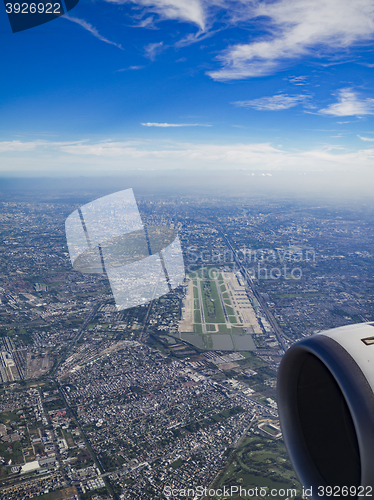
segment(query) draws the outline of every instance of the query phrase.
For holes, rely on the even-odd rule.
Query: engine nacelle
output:
[[[278,377],[278,404],[280,421],[284,439],[293,467],[300,481],[305,488],[312,488],[313,498],[321,500],[317,488],[323,486],[352,487],[347,498],[355,498],[361,490],[363,498],[373,488],[372,494],[374,497],[374,323],[363,323],[327,330],[310,336],[296,343],[285,353],[280,366]]]

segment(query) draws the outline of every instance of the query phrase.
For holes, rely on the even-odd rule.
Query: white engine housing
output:
[[[292,464],[300,481],[305,488],[312,488],[313,493],[312,497],[322,499],[317,495],[318,487],[327,486],[352,487],[373,487],[372,495],[374,496],[374,323],[363,323],[327,330],[310,336],[296,343],[286,352],[280,366],[278,377],[278,404],[280,420],[284,439]],[[349,499],[357,495],[348,495]]]

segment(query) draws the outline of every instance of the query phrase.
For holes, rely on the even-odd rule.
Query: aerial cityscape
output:
[[[0,10],[1,67],[0,130],[0,500],[329,500],[337,483],[343,497],[371,496],[374,486],[374,333],[374,167],[374,106],[373,83],[374,0],[55,0],[6,0]],[[363,487],[371,489],[367,496],[358,493]]]
[[[65,218],[75,209],[97,196],[97,192],[3,192],[1,204],[0,283],[1,380],[0,397],[0,499],[76,499],[247,498],[264,496],[257,491],[276,491],[274,498],[301,497],[302,491],[288,459],[282,439],[277,410],[276,377],[282,354],[297,340],[324,329],[367,321],[374,317],[373,206],[366,202],[340,205],[263,198],[207,197],[182,194],[173,196],[137,195],[138,208],[144,225],[176,228],[182,245],[186,276],[182,284],[159,298],[122,311],[117,309],[106,273],[82,273],[71,268],[64,227]]]

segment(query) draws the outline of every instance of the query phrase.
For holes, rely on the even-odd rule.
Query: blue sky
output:
[[[195,170],[230,169],[269,172],[276,170],[324,170],[372,172],[374,156],[374,99],[373,78],[374,0],[274,0],[270,1],[232,0],[82,0],[67,15],[39,27],[13,34],[4,9],[0,9],[1,64],[0,171],[6,175],[35,174],[39,175],[114,174],[133,169],[150,170],[180,168]]]

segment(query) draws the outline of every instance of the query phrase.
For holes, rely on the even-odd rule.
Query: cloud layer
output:
[[[187,169],[193,171],[207,171],[239,169],[265,171],[293,170],[297,171],[342,170],[350,171],[354,164],[357,171],[367,168],[372,169],[374,154],[374,148],[365,148],[354,150],[348,150],[340,146],[329,145],[305,151],[288,151],[268,143],[250,143],[216,144],[208,143],[196,144],[171,141],[108,141],[92,142],[88,141],[70,142],[51,142],[45,141],[25,142],[19,141],[0,142],[1,166],[0,173],[52,173],[56,175],[99,175],[120,173],[130,169]]]

